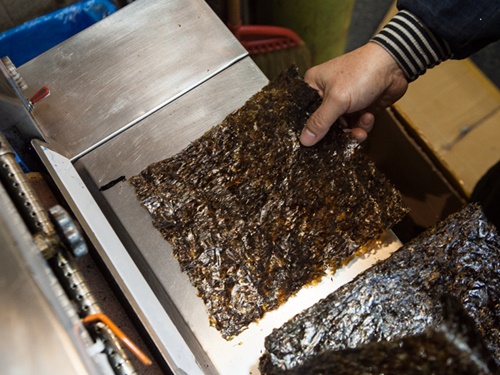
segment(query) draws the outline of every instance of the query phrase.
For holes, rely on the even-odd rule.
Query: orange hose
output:
[[[116,326],[108,316],[103,313],[95,313],[97,314],[92,314],[85,317],[82,320],[84,324],[92,323],[98,321],[102,322],[104,324],[116,335],[143,364],[147,365],[151,365],[152,363],[148,356],[137,347],[127,335]]]

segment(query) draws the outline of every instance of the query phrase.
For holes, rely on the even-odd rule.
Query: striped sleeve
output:
[[[427,69],[431,68],[448,59],[452,58],[452,54],[449,46],[446,41],[435,35],[416,17],[410,12],[404,10],[398,12],[384,28],[370,40],[380,45],[388,51],[404,71],[409,81],[413,81],[419,76],[425,73]]]

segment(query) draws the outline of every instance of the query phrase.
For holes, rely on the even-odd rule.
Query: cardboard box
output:
[[[400,121],[393,107],[377,115],[375,126],[367,140],[363,144],[364,150],[375,163],[377,167],[395,186],[402,194],[404,203],[410,208],[410,213],[403,223],[393,228],[400,240],[405,242],[454,212],[458,211],[466,202],[462,196],[436,166],[434,162],[407,131],[407,126]]]
[[[405,202],[411,209],[410,220],[415,227],[424,229],[433,225],[466,204],[476,184],[489,168],[500,160],[500,91],[469,59],[447,61],[430,70],[409,85],[409,89],[402,99],[377,117],[375,127],[364,147],[369,155],[402,193]],[[383,26],[396,12],[395,3],[380,26]]]
[[[478,180],[500,159],[500,92],[469,59],[448,61],[431,70],[411,84],[405,96],[393,106],[394,112],[407,131],[434,162],[436,166],[449,180],[464,198],[469,198]]]

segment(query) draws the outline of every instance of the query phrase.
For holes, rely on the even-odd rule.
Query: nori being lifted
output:
[[[269,335],[265,341],[266,352],[261,359],[260,368],[264,374],[274,371],[273,368],[289,369],[300,365],[310,358],[326,351],[357,347],[370,342],[382,340],[392,341],[403,337],[422,333],[425,329],[441,324],[442,315],[439,297],[444,294],[451,294],[460,300],[468,314],[476,321],[479,331],[496,360],[500,360],[500,239],[495,227],[488,222],[482,211],[477,205],[471,204],[398,250],[391,257],[359,275],[351,282],[343,286],[315,305],[299,314]]]
[[[303,286],[323,275],[329,267],[336,268],[402,218],[406,211],[401,202],[401,197],[357,147],[351,138],[338,128],[316,147],[307,148],[300,145],[298,138],[308,116],[320,103],[319,95],[299,77],[295,69],[288,69],[256,94],[242,107],[177,155],[152,165],[130,180],[140,200],[152,216],[153,224],[172,245],[174,254],[207,306],[211,321],[226,339],[232,337],[263,316],[264,312],[274,309]]]
[[[436,327],[430,327],[420,334],[406,337],[393,341],[386,341],[372,342],[353,349],[347,349],[336,351],[327,351],[308,360],[303,364],[290,370],[273,369],[267,375],[299,375],[303,374],[316,375],[332,374],[339,375],[375,375],[382,374],[389,375],[412,374],[467,375],[492,375],[499,374],[499,370],[476,328],[474,321],[465,311],[456,298],[447,295],[442,297],[442,304],[444,313],[443,323]]]

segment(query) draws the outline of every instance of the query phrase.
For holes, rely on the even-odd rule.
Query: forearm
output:
[[[451,58],[464,58],[469,56],[486,45],[500,38],[500,2],[495,0],[442,0],[438,1],[420,0],[399,0],[398,5],[400,11],[372,40],[386,49],[393,57],[404,71],[409,81],[413,80],[441,62]]]
[[[436,35],[430,30],[415,16],[408,11],[402,10],[371,40],[384,48],[393,57],[404,72],[409,81],[413,81],[420,75],[424,74],[426,70],[435,66],[441,62],[451,58],[452,53],[448,44],[445,40]]]
[[[500,38],[500,2],[496,0],[398,0],[398,9],[409,11],[431,30],[433,34],[443,39],[449,44],[452,54],[452,58],[459,59],[467,57],[489,44]]]

